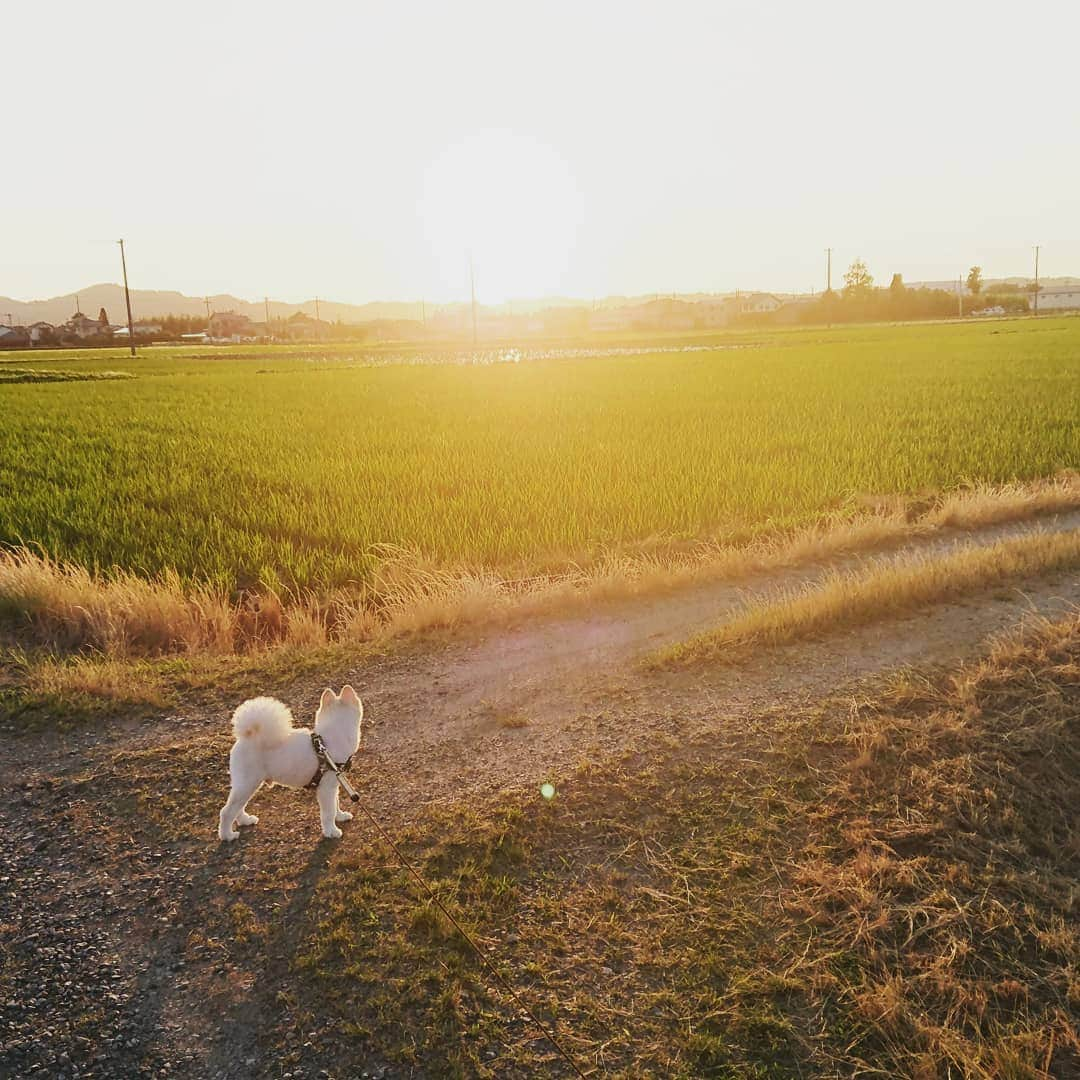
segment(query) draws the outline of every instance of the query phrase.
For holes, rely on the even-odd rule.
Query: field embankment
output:
[[[358,591],[342,589],[324,596],[308,593],[282,598],[271,592],[252,593],[238,600],[217,586],[187,583],[172,571],[153,579],[123,569],[99,575],[77,565],[60,563],[27,549],[0,550],[0,620],[21,644],[62,654],[88,650],[117,659],[177,654],[231,655],[279,644],[309,647],[384,639],[422,630],[547,611],[606,598],[640,595],[703,582],[767,574],[850,554],[929,539],[947,530],[975,530],[1080,508],[1080,474],[1064,473],[1054,479],[995,487],[980,485],[916,501],[896,498],[852,516],[839,516],[807,527],[769,535],[741,544],[706,542],[642,554],[613,554],[588,566],[515,580],[480,570],[439,571],[403,554],[386,554],[373,582]],[[1009,569],[1004,559],[1002,573],[1021,573],[1019,564]]]
[[[759,596],[719,626],[658,653],[652,660],[657,666],[708,663],[733,663],[751,649],[785,644],[906,614],[921,608],[950,603],[994,587],[1060,571],[1080,568],[1080,530],[1059,532],[1036,531],[992,544],[959,546],[949,554],[922,554],[872,562],[857,570],[829,573],[823,580],[777,596]]]

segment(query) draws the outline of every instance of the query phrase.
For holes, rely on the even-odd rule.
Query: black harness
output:
[[[342,773],[347,772],[351,765],[353,754],[342,763],[333,763],[321,735],[313,731],[311,735],[312,746],[318,761],[317,769],[311,780],[305,785],[304,790],[317,788],[323,777],[328,772],[337,772]]]

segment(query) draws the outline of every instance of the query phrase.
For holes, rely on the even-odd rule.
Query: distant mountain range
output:
[[[118,283],[92,285],[73,293],[42,300],[22,301],[0,296],[0,323],[22,325],[43,321],[56,325],[65,322],[78,310],[94,318],[103,306],[112,324],[121,326],[126,320],[123,288]],[[137,290],[130,292],[134,319],[151,319],[168,315],[206,316],[208,301],[210,312],[234,311],[260,323],[266,319],[267,304],[247,301],[228,294],[194,297],[173,291]],[[441,304],[401,301],[373,302],[357,305],[321,299],[317,302],[319,317],[330,322],[359,323],[385,319],[420,319],[423,313],[430,317],[437,311],[460,310],[469,307],[464,303]],[[552,307],[590,307],[594,301],[567,297],[547,297],[538,299],[523,299],[497,305],[482,305],[484,310],[525,314]],[[268,305],[270,319],[287,318],[300,311],[315,316],[316,300],[295,304],[271,300]],[[656,294],[635,297],[612,296],[595,300],[597,307],[617,307],[652,299]],[[703,299],[707,294],[678,294],[682,300]]]
[[[41,300],[22,301],[0,296],[0,323],[22,325],[43,321],[56,325],[65,322],[77,309],[94,318],[103,306],[114,325],[122,325],[126,320],[123,287],[117,284],[105,283],[88,286],[78,292]],[[235,311],[261,323],[266,317],[266,305],[223,294],[207,297],[191,297],[176,291],[132,290],[131,295],[134,319],[150,319],[167,315],[206,315],[208,300],[211,312]],[[567,297],[515,300],[506,304],[484,306],[485,310],[523,314],[552,307],[583,307],[614,308],[646,301],[661,295],[691,302],[719,295],[700,292],[696,293],[653,293],[637,296],[609,296],[589,300]],[[385,319],[421,319],[421,302],[396,301],[374,302],[357,305],[319,299],[319,317],[330,322],[359,323]],[[269,300],[269,314],[272,319],[287,318],[302,311],[314,316],[317,302],[313,299],[297,304]],[[1041,278],[1043,287],[1080,284],[1080,279],[1073,277]],[[925,286],[953,291],[956,282],[909,282],[909,287]],[[426,305],[428,317],[436,311],[461,310],[467,304]],[[1023,284],[1030,278],[987,279],[984,289],[1000,282]]]
[[[123,287],[112,283],[91,285],[75,293],[27,302],[0,296],[0,322],[17,324],[27,325],[41,320],[55,325],[65,322],[77,309],[95,319],[101,307],[105,308],[111,323],[119,325],[127,321]],[[211,312],[233,311],[260,322],[266,318],[266,305],[262,302],[250,302],[225,294],[204,297],[191,297],[175,291],[132,290],[131,297],[134,319],[148,319],[169,315],[206,315],[208,299]],[[420,302],[378,302],[356,305],[320,300],[318,305],[321,318],[328,321],[361,322],[383,319],[420,319]],[[298,304],[269,301],[270,318],[285,318],[302,311],[314,316],[317,304],[313,300]]]

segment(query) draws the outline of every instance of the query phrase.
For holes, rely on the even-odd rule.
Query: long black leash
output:
[[[570,1054],[559,1042],[552,1031],[522,999],[493,963],[484,954],[470,935],[405,856],[387,830],[382,826],[334,764],[324,746],[321,752],[330,770],[334,772],[353,803],[357,805],[369,822],[393,851],[398,860],[447,919],[452,924],[500,985],[530,1019],[578,1077],[585,1079],[586,1075]]]

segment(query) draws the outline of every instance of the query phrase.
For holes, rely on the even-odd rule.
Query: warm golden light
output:
[[[419,212],[439,280],[432,284],[437,291],[467,296],[469,252],[474,260],[478,296],[486,303],[501,303],[513,298],[557,293],[563,289],[583,213],[583,202],[569,167],[555,149],[536,139],[503,131],[483,131],[448,146],[432,162],[425,175]]]

